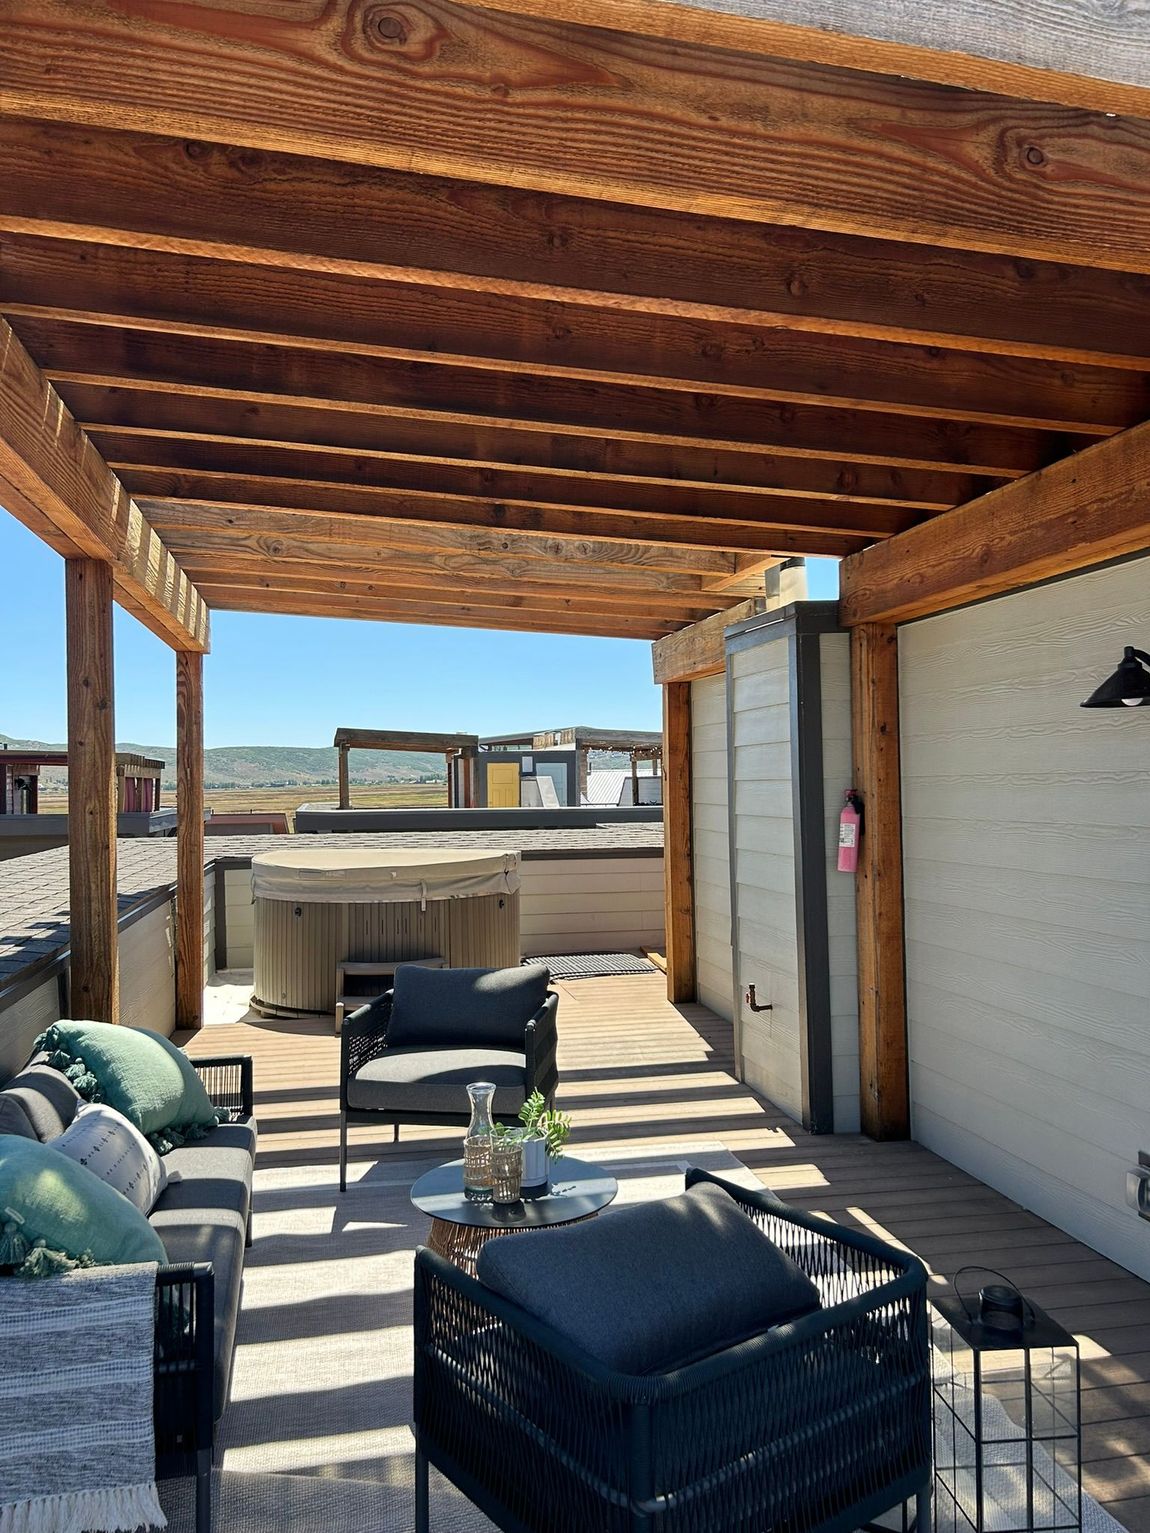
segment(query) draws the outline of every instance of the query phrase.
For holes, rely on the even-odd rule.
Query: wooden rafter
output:
[[[591,181],[600,197],[689,211],[1141,270],[1150,262],[1150,126],[1133,119],[1102,120],[1088,113],[702,46],[688,52],[664,40],[497,12],[440,0],[388,13],[342,0],[294,22],[232,7],[171,10],[157,0],[139,0],[129,15],[109,0],[86,7],[82,34],[69,0],[9,0],[0,14],[0,51],[5,59],[3,110],[86,123],[230,140],[252,149],[281,150],[564,193],[583,193]],[[579,155],[572,156],[565,104],[580,113]],[[491,110],[492,81],[500,91],[497,113]]]
[[[118,602],[177,649],[205,650],[208,645],[208,615],[203,599],[79,426],[7,323],[0,318],[0,503],[66,557],[109,562]]]

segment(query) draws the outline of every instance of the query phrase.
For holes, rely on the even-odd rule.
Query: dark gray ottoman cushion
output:
[[[726,1348],[818,1308],[821,1296],[804,1272],[762,1232],[722,1188],[704,1182],[673,1198],[618,1209],[581,1224],[488,1242],[478,1257],[480,1281],[547,1323],[615,1371],[631,1374],[667,1371]]]
[[[527,965],[512,969],[492,970],[473,968],[434,970],[410,966],[400,967],[395,974],[393,1002],[387,1037],[389,1044],[435,1046],[455,1043],[523,1048],[525,1026],[543,1005],[551,975],[544,965]]]

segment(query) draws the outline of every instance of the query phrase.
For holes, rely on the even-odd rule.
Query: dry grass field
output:
[[[292,824],[295,809],[304,802],[336,802],[337,786],[333,783],[329,785],[232,789],[207,789],[204,796],[207,807],[217,812],[282,811],[287,813]],[[357,787],[353,782],[351,793],[353,807],[422,808],[447,807],[446,784],[400,783]],[[42,812],[64,812],[67,807],[67,793],[44,793],[39,803]],[[162,807],[172,805],[175,795],[166,789],[162,796]]]

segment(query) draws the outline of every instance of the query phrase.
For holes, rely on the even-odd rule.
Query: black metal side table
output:
[[[506,1205],[473,1201],[464,1197],[461,1159],[441,1166],[417,1179],[409,1194],[414,1207],[433,1218],[428,1247],[474,1276],[479,1253],[489,1239],[577,1222],[594,1217],[614,1200],[618,1191],[617,1180],[599,1167],[565,1156],[551,1165],[550,1191],[542,1196]]]

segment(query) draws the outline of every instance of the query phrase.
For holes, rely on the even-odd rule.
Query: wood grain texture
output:
[[[508,419],[540,426],[640,433],[691,445],[742,445],[756,449],[930,468],[960,468],[1001,477],[1029,471],[1065,451],[1058,432],[898,413],[878,407],[867,409],[748,398],[698,391],[489,371],[481,367],[409,361],[214,337],[129,334],[113,326],[20,317],[14,327],[52,381],[161,387],[195,394],[226,388],[230,393],[304,403],[353,404],[454,416]]]
[[[338,750],[338,805],[340,809],[349,809],[351,805],[350,793],[349,752],[347,746],[340,746]]]
[[[572,194],[731,216],[1147,270],[1150,216],[1146,193],[1150,130],[1143,122],[699,46],[688,51],[659,39],[493,12],[440,0],[394,7],[338,3],[291,21],[259,9],[184,7],[176,19],[159,0],[136,0],[130,16],[108,2],[89,6],[82,36],[67,0],[7,0],[0,17],[7,111],[95,125],[229,139],[243,145]],[[578,106],[578,155],[571,155],[571,105]]]
[[[872,464],[720,447],[685,446],[671,440],[645,440],[609,424],[594,432],[553,431],[527,423],[437,418],[406,412],[274,403],[249,396],[181,395],[175,391],[61,383],[60,391],[102,450],[122,460],[141,456],[154,463],[164,460],[150,445],[165,439],[203,453],[215,442],[235,447],[263,442],[287,450],[318,448],[360,456],[469,463],[478,467],[538,468],[620,478],[637,478],[701,488],[741,487],[788,494],[894,504],[936,511],[971,499],[1002,482],[996,477]],[[142,437],[149,447],[136,449],[128,444]]]
[[[197,1030],[202,1024],[205,962],[204,941],[204,714],[202,654],[185,650],[176,653],[176,744],[177,804],[176,969],[175,974],[176,1024],[179,1029]]]
[[[218,261],[258,269],[278,283],[299,272],[354,290],[364,281],[429,285],[515,302],[530,298],[559,308],[587,305],[708,322],[766,325],[984,351],[1143,367],[1149,350],[1145,320],[1147,279],[1133,273],[744,222],[394,172],[340,162],[252,151],[238,146],[0,117],[0,231],[0,265],[15,296],[42,301],[64,273],[82,263],[85,289],[95,293],[155,263]]]
[[[1144,489],[1150,474],[1150,424],[1144,424],[958,509],[891,542],[890,551],[875,548],[844,564],[841,574],[840,612],[844,624],[906,621],[1150,548],[1150,506]]]
[[[868,623],[855,628],[851,635],[851,693],[854,784],[862,796],[864,811],[856,875],[856,906],[859,1024],[860,1114],[863,1132],[875,1139],[903,1139],[911,1133],[906,1014],[905,934],[903,906],[902,835],[897,631],[892,625]]]
[[[99,323],[136,333],[221,338],[419,362],[436,362],[599,382],[632,382],[690,390],[702,385],[720,395],[903,410],[907,414],[1065,430],[1104,430],[1133,423],[1150,413],[1150,383],[1135,366],[1110,367],[1038,356],[978,354],[976,348],[928,344],[791,327],[779,316],[760,324],[749,313],[736,322],[714,314],[634,313],[606,299],[567,303],[449,287],[443,279],[423,284],[297,271],[94,245],[48,244],[30,273],[27,248],[10,244],[0,251],[0,309],[11,319]],[[1130,340],[1147,339],[1141,324]]]
[[[112,567],[117,601],[168,643],[207,648],[209,619],[203,601],[57,395],[6,322],[0,318],[0,502],[65,557],[107,560]]]
[[[668,686],[676,682],[686,682],[721,673],[726,665],[724,636],[726,628],[756,615],[764,609],[764,598],[756,596],[655,643],[652,653],[654,683]]]
[[[101,560],[69,557],[65,562],[65,591],[68,729],[68,813],[70,996],[72,1015],[112,1023],[119,1022],[119,995],[113,637],[112,628],[113,579],[111,565]]]
[[[664,864],[666,991],[670,1002],[695,1001],[696,969],[692,851],[691,728],[691,690],[688,682],[674,681],[663,686],[663,704]]]

